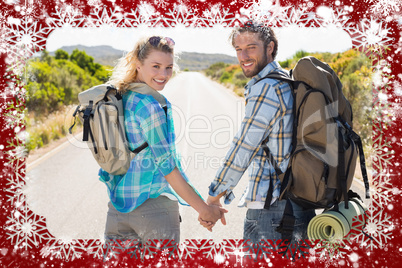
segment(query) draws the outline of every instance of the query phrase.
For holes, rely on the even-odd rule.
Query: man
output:
[[[273,31],[269,27],[259,26],[252,23],[248,23],[243,27],[233,30],[230,37],[237,54],[238,61],[246,77],[252,78],[245,88],[246,107],[245,116],[240,127],[226,156],[223,166],[219,169],[213,182],[211,182],[207,204],[221,206],[220,198],[224,197],[225,204],[229,204],[234,198],[232,191],[245,171],[249,166],[249,183],[240,201],[239,206],[248,208],[246,218],[244,222],[244,241],[249,239],[254,243],[262,239],[282,239],[281,234],[275,231],[282,218],[286,200],[279,200],[280,188],[280,181],[274,169],[261,146],[262,142],[267,142],[268,147],[282,171],[286,170],[290,156],[293,125],[293,118],[292,114],[293,100],[291,89],[288,83],[268,78],[258,81],[261,78],[272,72],[280,72],[288,75],[275,60],[278,48],[278,41]],[[296,219],[293,239],[306,239],[307,222],[315,215],[314,210],[304,211],[297,205],[293,204],[294,215]],[[267,198],[269,209],[264,209],[264,205]],[[201,224],[210,229],[207,224],[200,219]]]

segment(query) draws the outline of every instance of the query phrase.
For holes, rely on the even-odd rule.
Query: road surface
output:
[[[106,219],[108,198],[105,185],[98,180],[97,172],[99,168],[91,153],[84,143],[80,142],[81,134],[74,136],[70,136],[68,141],[27,166],[27,182],[24,188],[28,204],[33,212],[46,218],[49,232],[58,238],[68,241],[72,239],[103,239],[103,233]],[[186,72],[178,75],[169,82],[163,92],[172,104],[178,147],[186,173],[195,187],[203,197],[207,198],[208,188],[229,147],[230,143],[240,124],[244,110],[244,102],[242,98],[236,96],[229,90],[199,73]],[[229,211],[226,217],[227,221],[227,226],[217,223],[212,233],[200,226],[197,219],[198,215],[192,208],[180,206],[180,211],[183,221],[181,225],[181,241],[188,239],[214,239],[215,243],[225,239],[241,239],[243,232],[243,221],[246,212],[246,208],[238,208],[237,204],[245,187],[247,179],[244,175],[234,192],[236,199],[229,205],[225,206]]]

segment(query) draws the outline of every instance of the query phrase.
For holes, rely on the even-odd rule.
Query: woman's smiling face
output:
[[[162,90],[171,77],[173,73],[173,66],[174,58],[173,54],[160,51],[153,49],[146,59],[141,63],[138,64],[137,68],[138,74],[137,78],[139,82],[143,82],[152,88],[158,91]]]

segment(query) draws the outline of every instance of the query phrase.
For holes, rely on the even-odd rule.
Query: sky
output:
[[[88,46],[107,45],[119,50],[128,51],[132,50],[136,41],[143,36],[161,35],[170,37],[176,42],[175,51],[182,52],[217,53],[235,56],[235,51],[230,44],[228,39],[231,29],[221,26],[217,26],[210,28],[193,28],[181,26],[180,25],[172,28],[152,27],[142,25],[136,28],[119,28],[107,26],[96,28],[83,28],[65,27],[54,30],[48,37],[46,50],[50,51],[54,51],[63,46],[82,45]],[[294,55],[296,51],[301,50],[309,52],[342,52],[352,48],[352,43],[348,34],[341,29],[332,26],[317,28],[301,28],[297,26],[283,28],[273,28],[278,38],[279,45],[278,50],[277,60],[282,61]]]

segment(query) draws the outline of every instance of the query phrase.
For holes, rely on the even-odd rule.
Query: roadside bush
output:
[[[39,57],[29,60],[26,67],[26,73],[24,75],[27,93],[26,105],[29,119],[26,127],[30,138],[26,145],[28,152],[34,149],[44,146],[53,140],[59,139],[66,136],[68,130],[64,124],[66,108],[70,105],[78,102],[78,94],[83,91],[97,84],[103,83],[107,81],[111,73],[106,67],[94,62],[93,58],[89,56],[83,51],[74,50],[71,55],[62,50],[57,50],[53,58],[45,49]]]
[[[223,62],[219,62],[210,66],[209,68],[205,70],[205,74],[213,79],[220,79],[221,75],[223,74],[224,70],[228,65]]]

